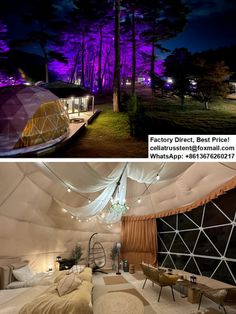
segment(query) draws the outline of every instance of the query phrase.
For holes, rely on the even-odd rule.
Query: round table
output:
[[[143,303],[140,299],[133,295],[129,293],[121,292],[113,292],[102,295],[95,301],[93,309],[94,313],[95,314],[144,314],[144,308]]]

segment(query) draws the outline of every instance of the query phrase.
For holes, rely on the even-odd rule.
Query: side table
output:
[[[189,285],[188,288],[188,302],[193,303],[191,304],[199,303],[200,297],[201,292],[199,288],[194,286],[195,285]]]

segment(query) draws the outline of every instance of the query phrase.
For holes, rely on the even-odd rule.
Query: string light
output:
[[[70,184],[70,186],[68,186],[68,183],[67,183],[56,174],[45,162],[42,162],[42,163],[48,170],[52,174],[57,178],[57,180],[61,182],[66,188],[68,193],[70,193],[72,190],[73,188],[73,191],[77,193],[82,197],[88,200],[89,203],[92,201],[86,196],[79,192],[75,187]]]
[[[155,182],[160,180],[160,176],[161,170],[162,172],[165,165],[165,163],[162,163],[160,167],[159,168],[158,172],[156,176],[150,184],[148,186],[145,182],[144,185],[145,185],[145,189],[142,193],[141,196],[143,196],[152,184],[155,183]],[[133,201],[133,203],[137,203],[136,202],[139,204],[141,203],[141,199],[139,196],[139,198]]]

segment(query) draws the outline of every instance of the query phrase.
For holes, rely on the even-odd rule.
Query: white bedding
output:
[[[48,286],[44,286],[40,285],[34,287],[24,288],[5,290],[0,290],[0,314],[18,314],[19,310],[27,303],[31,301],[47,289],[48,289]]]
[[[36,273],[29,279],[25,281],[15,281],[11,283],[7,286],[7,289],[17,288],[21,288],[32,287],[39,285],[49,285],[53,284],[55,279],[59,274],[60,273],[56,272],[54,273]],[[19,285],[21,286],[16,286]]]

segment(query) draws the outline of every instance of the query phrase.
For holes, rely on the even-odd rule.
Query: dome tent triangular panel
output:
[[[50,111],[55,115],[58,115],[63,121],[63,126],[58,127],[58,132],[54,133],[58,136],[67,133],[69,125],[69,118],[63,106],[57,97],[49,91],[39,87],[33,86],[18,85],[16,86],[1,87],[1,95],[0,112],[4,114],[0,115],[1,130],[0,139],[0,150],[3,152],[11,151],[21,143],[20,146],[25,146],[37,144],[43,141],[40,139],[29,139],[29,131],[31,123],[37,124],[37,119],[41,112],[40,107],[50,107]],[[28,137],[26,141],[24,141],[24,131]],[[41,130],[39,130],[39,138],[43,138],[40,135]],[[46,137],[47,141],[53,138]]]

